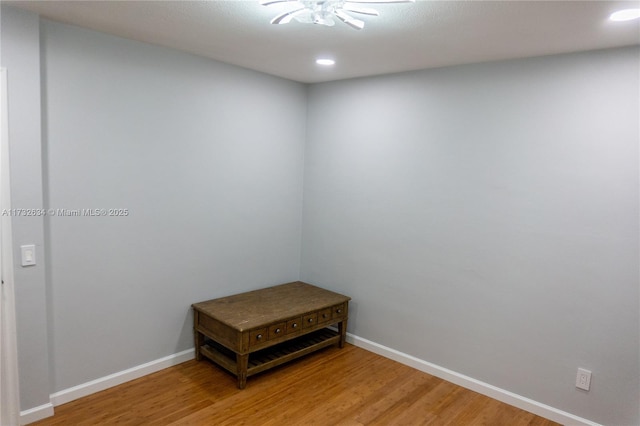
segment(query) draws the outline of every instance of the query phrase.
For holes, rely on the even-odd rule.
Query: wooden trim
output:
[[[12,226],[12,220],[11,215],[3,215],[0,219],[0,269],[2,276],[0,303],[0,359],[2,363],[0,370],[0,424],[12,424],[18,422],[20,415],[17,336],[16,327],[15,289]],[[0,207],[3,211],[11,209],[10,159],[9,154],[8,86],[7,69],[1,66],[0,71]]]

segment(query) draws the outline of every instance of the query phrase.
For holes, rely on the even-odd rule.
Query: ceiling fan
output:
[[[367,7],[360,7],[359,4],[413,3],[416,0],[308,0],[260,0],[261,5],[266,6],[277,3],[295,3],[298,7],[290,11],[280,14],[271,20],[271,24],[284,24],[288,23],[293,19],[303,23],[310,23],[328,26],[334,26],[336,18],[355,29],[359,30],[363,28],[365,23],[361,20],[355,18],[349,14],[352,13],[374,16],[379,16],[379,12],[373,8]]]

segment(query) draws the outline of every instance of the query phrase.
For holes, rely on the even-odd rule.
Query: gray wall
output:
[[[16,249],[16,295],[22,411],[49,403],[49,394],[193,347],[189,305],[196,301],[299,278],[301,228],[302,174],[306,111],[306,86],[178,52],[40,20],[37,15],[2,5],[2,65],[8,69],[9,81],[13,208],[71,209],[126,208],[128,217],[80,217],[14,218],[14,245],[34,243],[38,246],[38,266],[21,269]]]
[[[7,68],[8,81],[10,158],[11,162],[12,208],[38,209],[43,207],[42,178],[40,66],[39,16],[10,8],[3,5],[1,9],[0,66]],[[43,249],[44,235],[43,219],[39,217],[19,217],[13,217],[12,226],[13,230],[16,312],[18,344],[20,370],[19,375],[22,410],[49,403],[49,388],[47,316],[45,273]],[[36,259],[40,260],[37,265],[24,268],[20,266],[20,246],[25,244],[36,244]]]
[[[625,49],[450,68],[314,85],[310,89],[304,195],[302,279],[345,292],[353,297],[349,332],[532,399],[605,424],[639,424],[639,220],[639,49]],[[593,370],[592,389],[587,393],[574,388],[578,366]]]
[[[193,301],[301,278],[353,296],[350,331],[355,334],[566,411],[607,424],[637,424],[639,391],[638,142],[638,48],[632,48],[435,70],[305,86],[182,53],[46,21],[2,5],[1,58],[9,73],[13,207],[66,209],[127,208],[128,217],[57,217],[14,220],[14,244],[36,243],[40,262],[36,267],[16,268],[21,398],[23,410],[47,403],[51,393],[192,347],[188,307]],[[573,387],[578,365],[593,370],[592,390],[586,394]]]
[[[42,21],[43,77],[47,208],[62,209],[124,208],[130,212],[127,217],[48,217],[51,348],[54,390],[60,390],[193,347],[191,307],[191,303],[236,292],[299,279],[303,157],[306,111],[306,86],[171,50],[51,22]]]

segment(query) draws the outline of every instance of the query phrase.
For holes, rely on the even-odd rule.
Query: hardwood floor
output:
[[[347,344],[344,349],[329,348],[268,372],[249,378],[246,389],[237,390],[235,377],[207,361],[190,361],[55,408],[55,416],[33,424],[36,425],[204,425],[462,425],[529,425],[548,426],[556,423],[481,395],[354,346]]]

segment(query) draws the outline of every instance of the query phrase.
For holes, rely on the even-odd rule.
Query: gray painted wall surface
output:
[[[310,87],[304,193],[302,279],[349,294],[353,299],[349,330],[354,334],[565,411],[606,424],[639,424],[639,199],[639,49],[632,48],[442,69],[314,85]],[[577,366],[593,370],[591,391],[587,393],[574,388]]]
[[[37,15],[2,6],[2,63],[9,71],[13,207],[49,207],[59,209],[127,208],[128,217],[59,217],[42,219],[14,219],[14,243],[35,243],[50,267],[16,268],[21,398],[23,411],[49,402],[48,394],[191,347],[190,302],[299,278],[352,295],[350,332],[566,411],[607,424],[637,424],[639,391],[638,162],[638,48],[632,48],[436,70],[310,86],[308,100],[305,86],[174,51],[49,22],[39,23]],[[578,365],[593,370],[592,390],[586,394],[573,387]],[[40,125],[40,70],[42,65],[42,139]],[[304,219],[301,223],[304,166]]]
[[[1,66],[7,68],[9,132],[12,192],[12,209],[39,209],[43,208],[42,185],[41,119],[39,17],[35,14],[22,11],[1,5],[1,18],[0,27],[1,35],[0,46]],[[42,217],[32,217],[16,216],[12,221],[14,252],[14,268],[19,369],[19,383],[21,391],[21,406],[23,410],[49,403],[49,366],[47,346],[47,311],[44,257],[43,252],[44,234]],[[35,243],[37,266],[20,267],[20,245]]]
[[[187,54],[43,20],[42,27],[44,120],[46,153],[47,209],[129,209],[127,217],[48,217],[50,266],[48,279],[50,288],[51,356],[54,365],[52,390],[58,391],[193,347],[191,303],[260,287],[299,279],[303,158],[306,112],[306,86]]]

